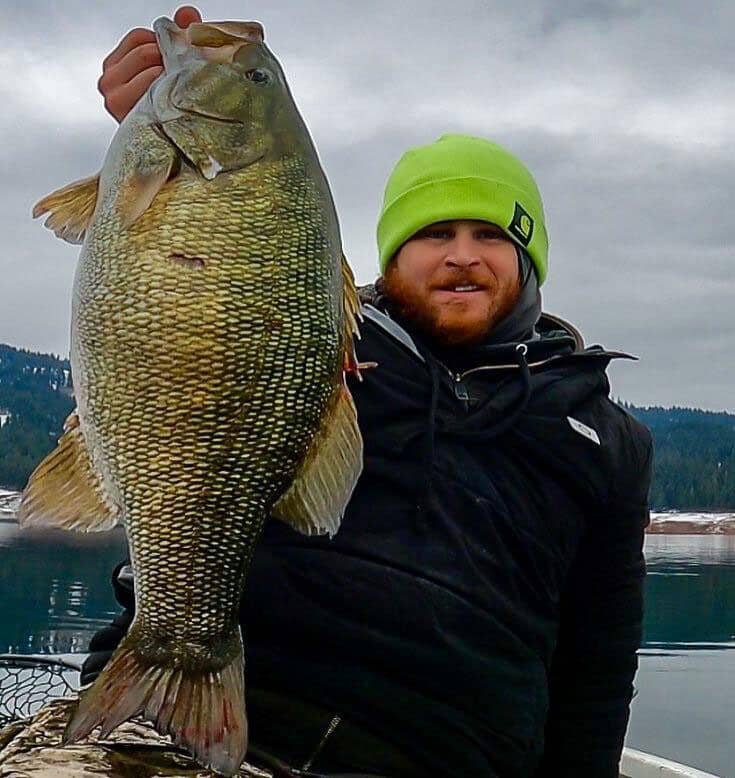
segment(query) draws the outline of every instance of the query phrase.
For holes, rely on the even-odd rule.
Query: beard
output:
[[[499,282],[495,276],[479,280],[471,273],[460,271],[448,277],[438,279],[432,287],[426,288],[402,277],[395,263],[391,263],[378,281],[378,291],[386,295],[394,312],[412,328],[429,340],[441,346],[470,346],[479,344],[487,338],[498,323],[511,313],[521,295],[521,286],[518,279],[504,283]],[[438,303],[431,299],[431,289],[452,285],[463,285],[478,284],[484,288],[481,304],[468,306],[461,302],[457,304]]]

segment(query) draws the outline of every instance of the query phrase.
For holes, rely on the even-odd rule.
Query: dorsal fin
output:
[[[335,391],[331,403],[290,487],[273,506],[271,513],[305,535],[329,533],[331,537],[337,532],[344,512],[362,469],[362,439],[358,425],[356,409],[347,386],[340,382]]]
[[[345,339],[345,345],[351,344],[353,337],[360,337],[358,324],[358,320],[362,321],[362,316],[360,310],[360,302],[352,270],[347,261],[346,257],[342,254],[341,261],[341,268],[343,283],[343,298],[345,331],[344,335]]]
[[[354,401],[345,383],[341,383],[336,388],[329,407],[322,418],[321,424],[290,487],[273,507],[272,514],[304,534],[324,533],[335,534],[362,469],[363,446]],[[351,269],[343,254],[341,258],[343,319],[343,362],[345,369],[359,373],[360,367],[368,367],[358,363],[355,355],[353,338],[359,336],[357,320],[361,318],[359,300]]]

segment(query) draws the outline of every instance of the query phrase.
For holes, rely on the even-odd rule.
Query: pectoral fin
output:
[[[63,434],[56,448],[34,470],[23,493],[17,517],[19,525],[23,527],[50,527],[82,531],[102,531],[111,529],[121,520],[121,512],[106,492],[92,465],[79,424],[79,419],[75,410],[66,420]]]
[[[336,389],[330,409],[323,418],[322,423],[292,484],[272,509],[272,515],[286,522],[304,534],[335,534],[339,527],[343,513],[362,469],[362,439],[357,423],[356,409],[349,391],[343,383]]]
[[[82,243],[85,235],[94,213],[97,201],[99,182],[99,174],[72,183],[53,192],[40,200],[33,208],[33,217],[37,218],[42,215],[48,213],[44,226],[52,230],[56,236],[74,244]]]
[[[178,163],[178,156],[173,148],[166,144],[164,158],[141,159],[135,169],[125,180],[119,191],[116,207],[124,226],[128,227],[138,220],[150,206],[157,195],[172,175]]]

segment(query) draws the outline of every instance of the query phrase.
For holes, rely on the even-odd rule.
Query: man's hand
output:
[[[98,88],[104,99],[106,109],[120,123],[163,70],[162,56],[153,31],[145,28],[135,28],[126,34],[115,49],[103,61],[103,73],[98,82]],[[179,27],[185,28],[193,23],[203,21],[199,12],[194,6],[182,6],[175,13],[174,20]]]

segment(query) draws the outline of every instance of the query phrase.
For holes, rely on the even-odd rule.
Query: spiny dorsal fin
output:
[[[79,419],[76,410],[69,415],[64,425],[64,433],[59,440],[57,447],[34,469],[23,493],[17,516],[18,524],[23,527],[49,527],[87,532],[110,530],[121,520],[121,512],[109,497],[93,468],[79,424]]]
[[[362,316],[360,312],[360,303],[357,288],[355,284],[353,273],[347,261],[346,257],[342,254],[341,261],[341,268],[343,280],[343,300],[345,327],[345,334],[346,342],[351,342],[353,336],[360,338],[358,320],[362,322]]]
[[[337,532],[345,509],[362,469],[362,439],[357,422],[356,409],[348,388],[342,382],[336,389],[331,406],[323,417],[321,426],[314,438],[292,484],[272,509],[272,515],[282,520],[304,534],[323,534],[327,532],[332,536]]]
[[[343,282],[343,306],[344,318],[343,351],[344,358],[343,365],[345,372],[354,374],[362,381],[361,370],[376,367],[378,363],[372,362],[358,363],[355,350],[354,339],[360,337],[358,321],[362,322],[363,318],[360,308],[359,294],[354,281],[354,277],[346,258],[342,255],[341,266]]]
[[[99,174],[74,182],[42,198],[33,208],[33,217],[37,218],[46,213],[50,214],[43,225],[55,232],[57,237],[61,238],[71,243],[78,244],[82,243],[88,227],[92,219],[97,201],[99,181]]]

